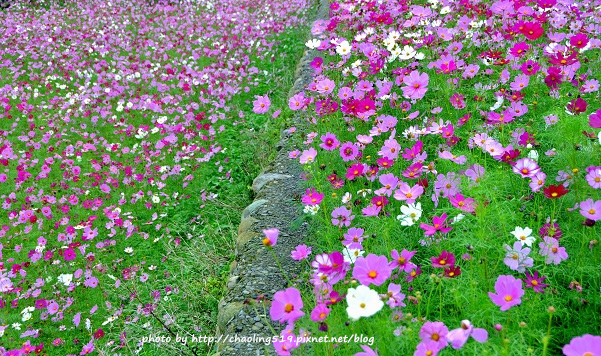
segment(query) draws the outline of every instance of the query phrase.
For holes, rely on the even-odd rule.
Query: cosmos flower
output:
[[[257,114],[263,114],[267,112],[270,108],[271,102],[267,95],[263,95],[265,96],[256,96],[256,100],[254,101],[253,102],[253,112]]]
[[[350,319],[355,321],[363,317],[369,317],[375,314],[383,308],[384,304],[377,292],[364,285],[360,285],[356,288],[349,288],[347,294],[346,298],[348,306],[346,310]]]
[[[502,275],[497,278],[495,285],[495,293],[489,292],[488,294],[493,303],[501,307],[501,311],[506,311],[513,306],[521,304],[521,298],[525,292],[522,288],[522,281],[509,275]]]
[[[283,291],[279,291],[274,294],[273,301],[270,310],[270,315],[272,320],[280,321],[281,324],[286,322],[293,323],[305,314],[302,310],[303,306],[302,298],[298,289],[291,287]]]
[[[601,336],[595,336],[590,334],[586,334],[578,337],[574,337],[569,344],[565,345],[562,350],[565,356],[580,356],[589,355],[593,356],[597,355],[601,355]]]
[[[379,256],[374,254],[370,254],[366,257],[359,257],[355,262],[353,273],[353,278],[357,279],[362,285],[368,286],[372,283],[379,287],[382,284],[390,277],[392,269],[390,267],[386,256]]]
[[[467,341],[470,336],[478,342],[482,343],[488,341],[488,333],[485,329],[479,328],[474,328],[469,320],[462,320],[460,328],[452,330],[448,333],[446,337],[448,342],[450,342],[453,349],[461,349]]]

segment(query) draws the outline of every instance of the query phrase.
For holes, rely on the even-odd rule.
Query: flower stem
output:
[[[292,286],[293,284],[283,269],[279,260],[272,248],[267,249],[270,251],[280,270],[280,271],[287,281],[289,286]]]

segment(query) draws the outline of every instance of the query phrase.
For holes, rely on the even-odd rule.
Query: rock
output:
[[[262,174],[257,177],[253,180],[252,189],[255,193],[257,195],[264,185],[272,181],[277,180],[290,178],[292,177],[291,175],[275,173],[265,173],[267,174]]]
[[[268,200],[264,199],[258,199],[260,200],[255,200],[253,203],[246,207],[242,213],[242,219],[245,219],[249,217],[262,205],[268,202]]]

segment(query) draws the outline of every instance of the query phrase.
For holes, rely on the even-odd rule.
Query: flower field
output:
[[[298,160],[306,171],[307,191],[301,199],[306,219],[314,226],[312,239],[291,252],[291,258],[307,265],[307,271],[295,284],[275,294],[269,311],[271,319],[287,326],[274,346],[279,355],[302,354],[311,350],[316,354],[397,355],[475,354],[530,355],[601,355],[601,254],[599,222],[601,215],[601,101],[599,96],[601,32],[601,3],[597,1],[548,0],[528,1],[428,1],[332,1],[330,20],[313,22],[312,37],[305,45],[320,52],[311,65],[315,71],[312,85],[290,99],[289,109],[305,111],[309,132],[298,136],[298,150],[290,152],[290,159]],[[369,344],[303,344],[303,336],[341,336],[351,334],[375,337]],[[265,248],[277,248],[277,231],[266,229]]]
[[[274,143],[277,133],[263,129],[279,115],[275,112],[269,120],[252,112],[252,101],[257,94],[269,94],[273,105],[285,106],[293,70],[304,44],[293,41],[304,24],[309,4],[303,0],[276,3],[257,1],[183,2],[114,0],[31,4],[17,3],[0,13],[0,264],[0,355],[40,353],[52,355],[83,354],[155,354],[207,353],[207,345],[143,344],[144,336],[170,336],[168,332],[213,334],[217,305],[232,255],[232,235],[240,212],[250,199],[248,185],[269,156],[260,152]],[[278,117],[284,123],[291,111]]]
[[[199,354],[214,351],[211,345],[144,343],[143,337],[191,333],[213,334],[216,304],[223,294],[241,210],[251,199],[249,184],[265,162],[282,128],[293,134],[298,146],[288,157],[303,166],[307,192],[295,202],[312,229],[310,239],[290,252],[290,258],[307,267],[302,275],[285,275],[289,286],[270,297],[265,317],[285,327],[271,348],[279,355],[442,355],[463,354],[514,355],[601,355],[601,157],[601,72],[601,2],[588,0],[486,1],[331,1],[329,20],[319,20],[304,28],[313,5],[307,1],[95,1],[16,3],[0,15],[0,354]],[[305,90],[287,99],[295,65],[304,46],[316,50],[313,81]],[[307,337],[353,335],[367,336],[365,343],[304,343]],[[268,249],[278,249],[279,230],[266,229],[262,244]],[[307,119],[302,128],[289,127],[293,114]]]

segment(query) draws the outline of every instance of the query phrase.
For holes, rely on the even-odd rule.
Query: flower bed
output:
[[[286,53],[274,53],[282,45],[276,35],[301,25],[308,3],[303,0],[282,3],[237,1],[206,2],[118,1],[69,2],[43,9],[15,3],[7,12],[0,12],[0,196],[0,353],[13,354],[44,352],[51,354],[84,354],[96,351],[129,353],[143,349],[145,340],[165,339],[164,328],[187,316],[170,310],[173,301],[195,298],[181,295],[181,282],[198,276],[181,276],[182,262],[172,261],[181,247],[203,239],[203,230],[221,228],[206,210],[219,187],[236,187],[242,162],[228,154],[250,148],[228,146],[246,136],[237,131],[264,124],[246,124],[255,118],[249,100],[258,88],[272,87]],[[219,284],[212,280],[202,280],[203,285]],[[210,330],[195,330],[208,335]]]
[[[450,354],[453,348],[467,354],[601,354],[601,328],[601,252],[598,223],[601,218],[600,112],[599,103],[600,3],[561,0],[473,2],[431,0],[427,2],[344,1],[331,3],[331,20],[313,23],[313,38],[305,44],[322,54],[311,63],[315,71],[313,84],[290,99],[289,109],[305,111],[313,131],[299,138],[303,145],[289,155],[305,166],[308,190],[300,200],[314,228],[314,239],[290,252],[293,259],[308,262],[309,271],[275,296],[270,308],[270,318],[289,325],[273,345],[278,354],[305,353],[309,348],[317,354],[418,355]],[[307,337],[336,336],[368,335],[370,344],[320,343]],[[277,232],[269,230],[263,243],[270,249],[277,244]]]

